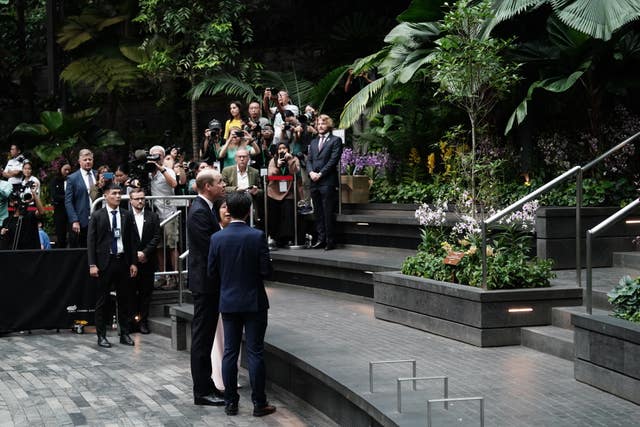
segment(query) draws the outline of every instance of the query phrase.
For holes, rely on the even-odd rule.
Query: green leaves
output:
[[[141,76],[140,70],[132,63],[122,58],[111,58],[103,56],[96,55],[82,58],[71,63],[62,71],[60,76],[62,80],[74,86],[84,85],[93,89],[94,93],[109,93],[118,90],[120,91],[130,87],[133,87]]]
[[[614,315],[620,318],[636,322],[640,321],[640,278],[632,279],[630,276],[626,275],[621,278],[617,286],[607,294],[609,301],[614,307]]]

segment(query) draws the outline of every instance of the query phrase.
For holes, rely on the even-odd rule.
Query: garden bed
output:
[[[640,405],[640,324],[604,315],[572,314],[572,322],[575,332],[575,354],[574,375],[577,380],[636,403]]]
[[[443,282],[405,275],[399,272],[374,273],[374,297],[376,318],[401,324],[481,347],[515,345],[520,344],[520,327],[547,325],[551,323],[551,308],[558,306],[574,306],[582,304],[582,289],[577,287],[552,287],[528,289],[486,290],[469,286]]]

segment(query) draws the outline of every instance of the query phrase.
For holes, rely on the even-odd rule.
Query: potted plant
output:
[[[342,203],[369,203],[369,191],[374,180],[384,174],[389,161],[389,154],[385,151],[365,153],[361,153],[351,148],[345,148],[342,153],[340,166],[341,174],[341,185]]]

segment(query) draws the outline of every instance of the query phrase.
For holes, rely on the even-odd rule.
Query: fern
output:
[[[125,60],[118,58],[110,58],[102,56],[91,56],[76,60],[68,65],[61,73],[60,78],[64,81],[73,86],[83,86],[91,87],[95,93],[107,93],[118,90],[122,90],[126,88],[133,87],[138,79],[141,75],[139,70],[131,63]]]
[[[189,94],[192,100],[198,100],[203,95],[208,95],[212,96],[219,93],[224,93],[227,95],[242,99],[247,102],[260,98],[251,85],[234,76],[224,73],[207,78],[193,87]]]

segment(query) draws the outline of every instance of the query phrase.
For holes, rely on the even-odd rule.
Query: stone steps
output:
[[[616,266],[629,268],[634,269],[640,271],[640,250],[635,252],[613,252],[613,265]]]
[[[573,360],[574,356],[574,332],[572,330],[550,325],[551,326],[529,327],[525,327],[521,328],[521,345],[568,360]]]

